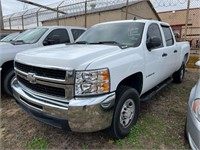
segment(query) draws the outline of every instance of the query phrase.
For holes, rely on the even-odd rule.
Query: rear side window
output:
[[[58,43],[55,44],[69,43],[70,43],[69,35],[66,29],[57,29],[53,30],[47,37],[46,40],[53,39],[54,39],[55,36],[58,40]]]
[[[73,29],[71,30],[74,40],[74,41],[79,37],[85,32],[85,30],[79,29]]]
[[[172,34],[172,33],[169,26],[162,26],[162,29],[164,33],[166,44],[166,46],[170,46],[174,44],[174,40]]]

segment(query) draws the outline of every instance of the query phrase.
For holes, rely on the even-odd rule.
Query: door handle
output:
[[[162,56],[162,57],[166,57],[167,55],[167,53],[163,53]]]
[[[177,53],[179,51],[175,50],[174,49],[174,53]]]

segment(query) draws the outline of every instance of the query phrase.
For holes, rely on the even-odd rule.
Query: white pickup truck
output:
[[[12,81],[13,94],[16,102],[34,118],[59,128],[66,129],[77,132],[92,132],[104,129],[108,129],[112,137],[117,139],[123,138],[129,134],[132,126],[137,122],[140,109],[140,102],[150,99],[155,94],[166,85],[172,81],[179,83],[183,81],[185,66],[189,56],[190,47],[188,42],[176,42],[169,24],[162,22],[150,20],[127,20],[125,21],[118,21],[103,23],[95,25],[89,29],[77,40],[75,44],[54,46],[47,48],[40,48],[30,51],[23,52],[18,54],[15,59],[15,66],[16,78]]]
[[[29,29],[21,33],[15,37],[13,38],[11,42],[0,42],[0,67],[2,70],[1,74],[2,74],[1,86],[5,92],[6,93],[10,95],[11,95],[11,88],[10,84],[12,79],[14,75],[13,66],[13,62],[15,55],[19,52],[33,48],[41,47],[55,44],[68,43],[72,43],[87,29],[83,28],[67,26],[43,26],[45,27],[40,27]]]

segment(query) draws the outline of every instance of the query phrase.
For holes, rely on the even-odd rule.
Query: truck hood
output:
[[[2,49],[6,48],[7,49],[13,49],[15,47],[19,48],[20,47],[27,47],[31,45],[29,44],[22,44],[20,43],[16,44],[18,43],[13,44],[9,42],[0,42],[0,48]]]
[[[16,61],[36,66],[51,67],[59,68],[64,69],[68,69],[73,70],[71,69],[81,70],[85,70],[89,64],[90,64],[97,59],[109,55],[115,51],[119,51],[121,50],[118,46],[106,45],[96,45],[78,44],[70,45],[60,44],[62,45],[50,46],[43,48],[41,48],[33,49],[29,51],[25,51],[17,54],[16,58],[15,56],[15,61]]]
[[[12,49],[16,46],[14,45],[9,42],[0,42],[0,50],[3,51],[10,49]],[[16,45],[19,46],[21,45]]]
[[[0,55],[6,55],[10,54],[8,55],[13,54],[15,56],[17,52],[23,51],[26,50],[37,47],[33,45],[35,44],[13,44],[9,42],[0,42]]]

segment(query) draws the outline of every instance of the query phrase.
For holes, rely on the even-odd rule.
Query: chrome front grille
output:
[[[36,83],[37,84],[31,84],[30,82],[19,76],[17,76],[17,80],[22,84],[29,89],[38,93],[40,93],[44,94],[58,97],[65,98],[65,89],[61,88],[53,87],[40,84]]]
[[[68,100],[72,98],[74,94],[74,82],[73,84],[74,78],[74,71],[70,71],[55,69],[53,69],[38,67],[33,66],[24,64],[17,62],[15,62],[15,71],[18,82],[21,84],[23,89],[27,92],[34,94],[41,95],[41,96],[59,100],[64,101],[68,98]]]
[[[15,66],[17,69],[26,73],[30,73],[28,72],[34,73],[38,76],[46,77],[49,78],[60,79],[65,80],[66,75],[66,71],[65,70],[51,69],[38,67],[27,65],[17,62],[15,62]]]

